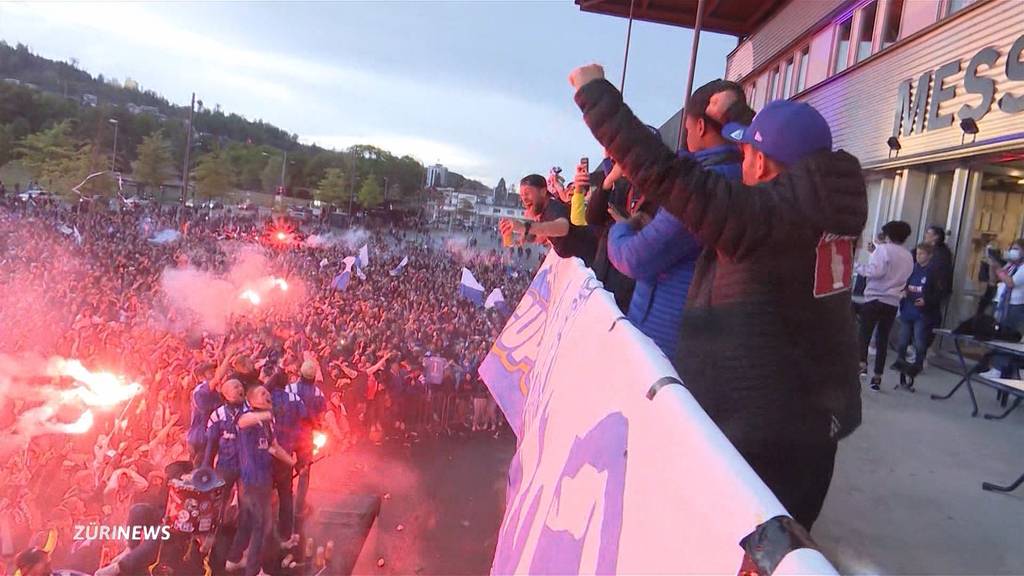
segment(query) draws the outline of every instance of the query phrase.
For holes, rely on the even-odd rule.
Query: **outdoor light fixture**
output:
[[[896,136],[892,136],[887,139],[886,143],[890,150],[889,157],[892,158],[894,151],[897,157],[901,147],[901,145],[898,138]]]
[[[966,135],[971,133],[972,137],[972,145],[976,139],[976,135],[980,131],[976,122],[973,118],[965,118],[960,121],[960,127],[962,131],[961,145],[963,145]]]

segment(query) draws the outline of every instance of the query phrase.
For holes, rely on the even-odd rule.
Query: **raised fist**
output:
[[[603,67],[598,64],[589,64],[577,68],[572,71],[569,76],[570,83],[573,87],[577,91],[585,85],[595,80],[599,80],[605,78]]]

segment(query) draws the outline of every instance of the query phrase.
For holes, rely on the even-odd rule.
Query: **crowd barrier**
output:
[[[510,465],[507,504],[491,572],[497,574],[836,574],[832,567],[682,385],[666,356],[622,316],[611,296],[578,259],[561,259],[551,252],[481,366],[480,372],[518,438],[517,450]]]

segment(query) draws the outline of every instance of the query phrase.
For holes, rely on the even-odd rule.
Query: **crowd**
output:
[[[146,573],[156,554],[135,542],[72,538],[75,526],[114,526],[163,514],[170,480],[183,478],[195,466],[210,466],[239,490],[237,528],[226,566],[256,575],[260,569],[260,546],[273,514],[279,542],[294,548],[310,506],[305,500],[315,429],[327,435],[327,452],[359,442],[411,441],[429,433],[496,433],[500,417],[475,370],[504,323],[505,312],[479,307],[458,295],[459,272],[466,265],[485,286],[500,287],[510,302],[518,301],[538,264],[506,250],[477,248],[477,241],[439,239],[412,222],[361,222],[371,259],[341,288],[335,282],[345,258],[360,248],[337,241],[313,243],[289,232],[288,242],[275,242],[268,230],[277,224],[241,217],[164,207],[137,207],[121,211],[85,210],[48,200],[24,202],[7,197],[0,207],[0,350],[4,354],[0,386],[14,378],[8,367],[29,356],[75,358],[88,368],[120,374],[141,385],[142,393],[107,413],[99,412],[88,432],[70,435],[28,429],[23,416],[46,401],[6,393],[0,400],[0,426],[3,473],[0,482],[0,575],[19,569],[27,575],[46,560],[56,567],[108,574]],[[259,308],[231,316],[223,333],[206,330],[173,303],[160,279],[165,270],[186,268],[221,275],[232,265],[233,245],[260,246],[267,259],[267,273],[304,286],[306,294],[288,306]],[[186,538],[174,554],[158,555],[166,570],[184,574],[203,566],[210,544]],[[152,241],[160,230],[176,230],[172,241]],[[232,501],[231,485],[224,492],[226,505]]]

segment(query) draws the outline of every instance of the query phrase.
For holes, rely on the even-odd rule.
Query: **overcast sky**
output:
[[[13,3],[0,0],[0,38],[11,44],[21,42],[45,57],[61,60],[77,59],[82,70],[123,80],[127,77],[183,106],[193,90],[205,105],[272,123],[310,143],[341,149],[357,143],[373,144],[399,154],[411,154],[427,165],[436,162],[492,186],[500,176],[511,180],[531,172],[545,173],[553,165],[572,166],[583,154],[595,158],[601,153],[574,103],[566,77],[573,67],[593,60],[604,65],[614,84],[620,79],[627,20],[583,13],[571,1],[461,2],[216,3]],[[691,38],[690,30],[638,22],[634,25],[625,100],[648,123],[660,126],[682,104]],[[703,34],[695,86],[723,75],[726,54],[737,44],[733,37]]]

